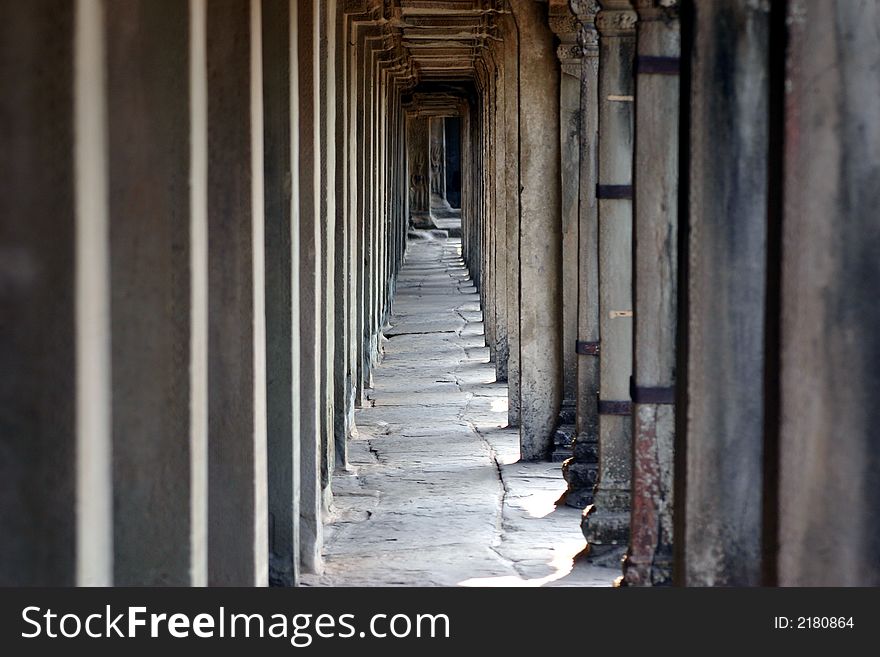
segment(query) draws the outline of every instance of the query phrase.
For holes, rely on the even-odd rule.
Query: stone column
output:
[[[677,2],[652,0],[637,0],[635,5],[638,12],[635,111],[636,136],[634,174],[634,356],[631,395],[633,403],[633,441],[631,542],[624,564],[624,582],[629,585],[658,585],[672,583],[672,487],[675,417],[674,411],[676,350],[678,203],[678,119],[680,96],[678,79],[680,44]]]
[[[262,91],[260,3],[254,0],[209,5],[207,19],[208,117],[209,333],[209,585],[266,585],[268,581],[268,514],[266,462],[264,258]]]
[[[191,380],[192,344],[207,337],[195,334],[191,307],[194,295],[204,296],[204,289],[192,289],[193,251],[204,251],[206,243],[193,244],[190,180],[204,192],[204,181],[191,166],[190,130],[205,131],[204,115],[199,126],[191,126],[190,99],[190,12],[186,2],[137,0],[106,5],[108,111],[110,278],[111,289],[114,559],[114,584],[124,586],[205,585],[207,560],[206,531],[207,488],[203,476],[193,477],[208,467],[204,432],[192,430],[201,423],[190,416],[201,409],[192,403],[192,393],[203,392],[207,384],[204,367],[192,367],[199,377]]]
[[[471,276],[474,274],[470,254],[472,249],[471,245],[473,240],[473,218],[472,208],[474,175],[473,171],[474,167],[472,118],[475,110],[470,102],[462,119],[462,258]]]
[[[429,120],[429,150],[428,157],[430,172],[430,203],[432,212],[447,212],[451,209],[446,197],[446,163],[445,134],[445,119],[441,117],[434,117]]]
[[[574,437],[576,433],[577,363],[576,345],[578,330],[578,316],[579,224],[580,125],[581,57],[582,51],[577,41],[578,23],[566,0],[551,1],[549,25],[560,41],[556,53],[560,63],[560,100],[559,107],[562,238],[562,405],[554,438],[553,460],[561,462],[571,457]]]
[[[357,76],[355,91],[355,118],[353,127],[355,136],[357,167],[355,185],[356,191],[354,220],[357,239],[357,247],[355,255],[355,265],[357,269],[356,312],[356,323],[354,340],[356,347],[356,404],[363,405],[365,388],[370,388],[372,363],[369,352],[370,278],[369,262],[371,249],[369,203],[370,177],[371,173],[368,158],[370,144],[368,137],[370,94],[370,76],[369,55],[372,42],[379,29],[370,21],[359,22],[355,32],[356,47],[354,56]]]
[[[297,33],[299,124],[298,128],[299,202],[298,212],[299,238],[300,356],[298,378],[300,389],[301,483],[300,531],[300,554],[302,569],[308,572],[319,573],[323,570],[321,549],[323,541],[321,469],[322,465],[321,434],[321,373],[322,355],[320,351],[322,314],[321,279],[321,228],[320,205],[321,174],[320,163],[320,123],[321,101],[318,59],[320,52],[320,11],[318,0],[310,0],[297,5]]]
[[[293,215],[294,205],[298,205],[298,180],[293,141],[292,118],[296,109],[297,96],[290,93],[298,71],[291,64],[292,37],[296,34],[296,16],[289,0],[263,0],[264,113],[265,117],[266,300],[268,459],[270,581],[272,585],[291,586],[297,583],[299,574],[299,519],[300,475],[299,386],[294,374],[298,371],[299,351],[298,247],[299,242]]]
[[[756,585],[761,584],[764,411],[766,257],[767,209],[769,11],[766,4],[743,0],[694,3],[694,37],[691,64],[689,178],[689,222],[688,267],[687,314],[686,335],[687,350],[677,370],[686,374],[687,409],[681,411],[686,451],[676,478],[684,477],[685,494],[675,496],[676,582],[686,585]]]
[[[880,7],[875,3],[824,3],[795,0],[788,5],[789,39],[785,117],[785,204],[782,239],[781,394],[778,584],[785,586],[880,586],[880,530],[874,517],[880,505],[880,446],[876,437],[880,419],[880,355],[878,289],[880,285],[880,225],[877,220],[880,195],[880,85],[877,35],[880,28]]]
[[[506,301],[508,348],[507,370],[508,392],[508,424],[512,427],[519,426],[521,417],[520,392],[520,263],[519,255],[520,233],[520,193],[519,126],[519,77],[518,70],[519,36],[512,15],[501,16],[503,40],[504,98],[504,130],[499,135],[499,139],[504,139],[505,145],[504,175],[506,251],[505,255],[506,277]],[[465,169],[463,165],[462,186],[464,208]],[[467,133],[462,129],[464,137],[462,144],[464,153]]]
[[[329,72],[335,80],[335,111],[337,120],[329,127],[335,137],[335,216],[330,218],[335,234],[335,274],[334,281],[335,309],[333,320],[335,327],[333,350],[333,417],[336,470],[348,470],[348,440],[353,424],[353,401],[351,393],[352,378],[349,366],[349,344],[351,339],[350,320],[351,313],[349,292],[352,288],[351,267],[352,256],[348,217],[348,170],[351,165],[348,152],[349,90],[347,75],[348,53],[346,27],[347,23],[344,13],[345,3],[337,3],[337,10],[330,20],[329,29],[333,30],[336,47],[334,65]]]
[[[380,282],[378,278],[379,238],[378,182],[379,170],[378,136],[379,130],[379,86],[376,82],[378,70],[376,59],[383,46],[384,38],[380,27],[374,36],[368,38],[365,53],[365,127],[363,138],[366,144],[365,171],[365,252],[364,265],[366,274],[364,296],[365,307],[364,340],[364,365],[367,373],[365,386],[372,387],[372,371],[379,361],[379,292]]]
[[[496,337],[495,344],[495,367],[497,380],[503,382],[508,381],[509,361],[509,345],[507,297],[508,293],[508,275],[507,215],[506,141],[505,137],[506,107],[506,76],[514,75],[515,71],[507,72],[505,68],[503,44],[495,42],[495,56],[498,60],[495,105],[492,115],[495,138],[493,144],[495,221],[494,225],[495,253],[495,284],[494,288]]]
[[[434,228],[430,213],[430,184],[428,119],[421,117],[414,113],[410,113],[407,117],[407,150],[408,154],[407,163],[409,199],[409,218],[411,225],[415,228]]]
[[[520,123],[520,229],[521,297],[520,302],[521,406],[520,433],[521,455],[524,460],[547,459],[552,449],[552,440],[561,404],[562,390],[560,303],[561,260],[559,122],[559,83],[553,36],[539,5],[531,0],[512,0],[511,5],[519,27]]]
[[[565,500],[566,505],[583,509],[592,502],[594,489],[598,474],[598,407],[599,385],[599,309],[598,202],[596,198],[598,131],[598,70],[599,58],[598,35],[595,28],[595,17],[599,8],[594,0],[581,0],[573,4],[579,23],[578,43],[582,53],[580,69],[580,124],[578,189],[578,302],[576,354],[577,360],[576,433],[572,449],[572,457],[563,464],[563,474],[568,484]]]
[[[347,52],[346,78],[347,82],[347,122],[346,126],[347,146],[346,155],[343,159],[348,169],[347,183],[347,230],[349,237],[349,257],[347,290],[348,294],[349,320],[347,331],[347,376],[351,381],[348,393],[347,421],[352,427],[354,423],[354,408],[360,405],[363,390],[361,365],[363,344],[361,339],[363,316],[362,302],[363,284],[362,266],[363,256],[363,225],[360,210],[363,200],[361,185],[363,163],[361,155],[364,141],[360,138],[363,121],[361,103],[363,86],[361,57],[364,32],[360,27],[370,16],[362,12],[350,14],[346,22],[346,32],[342,40]],[[362,10],[366,7],[356,7]]]
[[[100,2],[54,2],[0,2],[0,110],[4,122],[0,142],[4,156],[0,162],[0,359],[4,370],[0,382],[0,584],[5,586],[112,585],[112,532],[110,446],[109,296],[106,186],[104,56],[102,9]]]
[[[599,85],[598,213],[599,221],[599,300],[601,340],[599,414],[599,475],[592,506],[585,508],[582,528],[593,556],[618,555],[627,542],[629,531],[630,486],[632,448],[632,428],[629,380],[632,368],[632,186],[633,108],[633,69],[636,15],[627,0],[608,0],[600,3],[602,10],[596,15],[595,24],[600,36]]]
[[[481,229],[480,282],[479,289],[483,314],[484,343],[489,349],[489,361],[495,361],[494,258],[494,210],[492,202],[494,198],[494,161],[491,155],[490,147],[494,141],[492,118],[495,92],[495,78],[493,61],[488,57],[477,64],[477,70],[481,88],[480,155],[481,185],[479,222]]]
[[[322,509],[327,514],[332,502],[332,474],[335,468],[334,406],[335,397],[334,384],[335,304],[335,258],[336,242],[335,238],[336,190],[336,95],[335,70],[336,54],[335,25],[337,0],[324,0],[320,5],[318,20],[320,32],[319,63],[318,70],[321,108],[319,124],[319,148],[320,184],[318,213],[320,224],[321,291],[320,384],[319,404],[320,408]]]

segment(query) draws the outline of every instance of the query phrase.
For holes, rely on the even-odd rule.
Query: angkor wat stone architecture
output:
[[[864,0],[69,0],[0,1],[0,583],[35,585],[294,585],[324,567],[323,532],[336,474],[348,470],[348,447],[382,352],[409,235],[460,235],[462,257],[480,298],[488,356],[509,391],[508,423],[518,428],[522,461],[555,460],[568,485],[563,503],[583,510],[581,526],[590,559],[617,566],[626,585],[880,585],[880,440],[880,75],[880,4]]]

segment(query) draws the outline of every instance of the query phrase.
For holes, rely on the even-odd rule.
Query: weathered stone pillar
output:
[[[473,155],[471,122],[472,108],[469,102],[467,108],[462,118],[462,151],[461,155],[462,161],[462,256],[465,264],[471,274],[472,273],[469,255],[472,238],[471,232],[472,228],[471,204],[473,193]]]
[[[4,122],[0,140],[0,294],[0,405],[0,584],[34,586],[112,585],[112,536],[110,436],[109,300],[105,126],[104,49],[102,7],[98,1],[0,3],[0,110]]]
[[[694,38],[691,64],[689,178],[689,220],[687,318],[687,353],[677,371],[686,371],[687,410],[682,409],[686,453],[682,459],[685,494],[676,496],[676,582],[686,585],[754,585],[761,584],[764,393],[762,383],[765,369],[764,344],[766,277],[769,11],[766,4],[743,0],[695,3]]]
[[[492,113],[494,104],[495,88],[494,66],[491,57],[479,61],[477,67],[479,84],[482,89],[480,96],[481,113],[480,132],[480,157],[481,185],[479,222],[481,229],[481,254],[479,258],[480,278],[479,289],[483,314],[484,341],[489,350],[490,361],[494,360],[495,354],[494,265],[494,209],[493,205],[494,193],[494,163],[491,153],[491,146],[494,142]]]
[[[451,210],[446,197],[446,159],[445,136],[445,119],[441,117],[434,117],[429,120],[429,149],[428,158],[430,170],[430,200],[431,210],[442,212]]]
[[[407,160],[409,203],[409,218],[411,225],[415,228],[430,228],[434,227],[430,214],[430,177],[428,156],[429,152],[429,132],[428,119],[421,117],[411,112],[407,117],[407,148],[408,156]]]
[[[299,195],[298,220],[300,235],[299,273],[300,291],[300,354],[298,378],[300,388],[301,494],[300,519],[300,555],[302,569],[319,574],[323,569],[321,550],[323,541],[321,471],[322,467],[321,418],[321,374],[322,356],[320,352],[322,315],[321,277],[321,226],[320,205],[321,183],[320,150],[320,123],[321,101],[319,72],[320,38],[320,10],[318,0],[311,0],[297,4],[297,35],[299,124],[298,137]]]
[[[520,225],[519,94],[519,37],[515,22],[511,14],[500,18],[503,37],[504,99],[504,131],[498,134],[505,144],[504,177],[506,250],[505,254],[506,280],[506,304],[508,349],[507,370],[508,392],[508,424],[512,427],[519,426],[520,422],[520,261],[519,257]],[[463,129],[463,154],[466,147],[467,134]],[[465,175],[463,166],[462,189],[464,195]]]
[[[350,292],[353,288],[351,274],[351,247],[348,217],[348,172],[350,165],[348,146],[349,104],[349,87],[347,75],[349,55],[344,2],[336,4],[336,10],[330,21],[328,28],[334,32],[336,51],[333,68],[327,73],[333,76],[335,87],[334,99],[336,120],[329,128],[335,135],[335,185],[332,191],[335,197],[335,216],[330,218],[335,235],[334,265],[335,269],[334,284],[335,306],[333,320],[335,327],[333,349],[333,433],[335,445],[335,468],[343,471],[348,469],[348,440],[353,424],[353,396],[351,392],[352,379],[350,370],[349,345],[352,335],[349,325],[351,313]]]
[[[378,338],[379,318],[379,290],[380,282],[378,278],[379,230],[378,191],[379,160],[378,148],[379,116],[378,105],[379,91],[376,82],[378,66],[376,61],[377,51],[381,51],[384,40],[381,28],[377,28],[375,35],[366,38],[365,61],[365,87],[364,102],[365,124],[363,138],[366,144],[365,153],[365,243],[364,266],[365,270],[364,309],[364,353],[365,387],[372,387],[372,372],[379,360],[379,342]]]
[[[580,67],[580,130],[578,188],[578,302],[576,354],[577,360],[576,434],[572,449],[572,457],[563,464],[563,474],[568,484],[565,500],[566,505],[582,509],[591,503],[598,474],[598,407],[599,385],[599,301],[598,202],[596,198],[598,131],[598,70],[599,58],[598,35],[595,28],[595,17],[599,8],[594,0],[582,0],[571,3],[579,23],[578,43],[582,56]]]
[[[268,513],[266,461],[264,258],[263,203],[262,58],[260,2],[241,0],[222,4],[209,4],[207,18],[208,117],[209,347],[209,555],[208,581],[210,585],[266,585],[268,581]]]
[[[263,34],[265,143],[265,203],[267,386],[267,407],[270,579],[271,585],[292,586],[297,582],[299,574],[299,513],[300,481],[299,386],[295,376],[299,363],[299,326],[298,272],[299,234],[294,223],[293,208],[300,202],[297,194],[298,182],[292,120],[298,100],[291,92],[296,83],[297,67],[291,68],[291,47],[296,48],[296,15],[289,0],[263,0]]]
[[[385,50],[387,38],[386,29],[383,25],[382,37],[374,44],[372,73],[373,87],[373,129],[371,135],[373,143],[373,175],[372,190],[373,236],[374,245],[372,262],[373,280],[372,300],[373,306],[373,320],[371,330],[371,355],[373,367],[378,366],[381,360],[382,347],[381,334],[383,318],[384,274],[383,270],[384,242],[384,225],[385,217],[383,200],[385,191],[383,186],[384,174],[384,87],[381,83],[382,60]]]
[[[599,226],[599,300],[601,340],[599,414],[599,476],[592,505],[585,509],[582,527],[593,555],[598,557],[608,553],[618,554],[626,544],[629,532],[630,484],[632,449],[632,428],[629,380],[632,368],[632,186],[633,108],[633,69],[636,15],[627,0],[608,0],[599,3],[603,9],[596,14],[595,24],[600,37],[599,82],[599,136],[597,189]]]
[[[202,408],[192,403],[192,392],[203,392],[208,384],[204,367],[192,367],[198,378],[191,379],[192,343],[205,340],[204,326],[195,326],[191,307],[194,296],[204,296],[205,289],[193,289],[192,267],[194,251],[204,253],[206,243],[193,244],[193,208],[190,201],[191,165],[190,131],[206,131],[205,116],[194,117],[190,111],[190,11],[186,2],[139,0],[107,4],[105,10],[108,104],[110,280],[111,289],[114,559],[114,584],[124,586],[205,585],[207,570],[206,520],[207,488],[202,472],[208,467],[204,429],[196,415]],[[205,194],[203,171],[192,170],[194,186]],[[195,117],[201,125],[190,126]]]
[[[634,323],[632,399],[633,411],[632,517],[629,550],[624,563],[624,582],[629,585],[660,585],[672,582],[672,498],[675,415],[674,410],[676,349],[678,202],[678,139],[680,34],[676,1],[636,0],[638,14],[636,63],[634,187]]]
[[[785,144],[785,205],[782,240],[781,395],[778,584],[789,586],[880,586],[880,530],[874,516],[880,505],[880,447],[876,432],[880,423],[880,355],[878,289],[880,285],[880,226],[876,217],[880,201],[880,85],[877,35],[880,28],[880,7],[875,3],[826,3],[790,1]]]
[[[553,460],[561,462],[572,456],[573,439],[576,433],[577,363],[576,345],[578,332],[578,321],[579,219],[580,130],[581,48],[577,42],[578,23],[566,0],[556,0],[550,4],[549,25],[560,41],[556,53],[560,63],[560,101],[559,108],[560,142],[562,265],[562,405],[554,438]]]
[[[346,6],[353,12],[346,22],[346,31],[342,42],[346,47],[347,117],[346,129],[347,145],[346,155],[343,159],[347,167],[347,202],[346,219],[349,244],[347,293],[349,312],[346,342],[348,346],[347,365],[347,377],[350,381],[349,398],[346,420],[350,425],[354,425],[354,408],[361,404],[363,385],[362,375],[363,325],[363,224],[361,210],[363,202],[363,191],[361,187],[363,163],[362,153],[364,145],[361,137],[363,126],[362,98],[363,90],[363,71],[362,54],[365,32],[361,27],[370,17],[364,3],[359,6]]]
[[[519,27],[520,123],[520,227],[521,297],[520,302],[521,406],[520,433],[521,455],[524,460],[544,459],[549,456],[561,402],[562,392],[560,302],[561,263],[559,121],[559,85],[554,40],[541,6],[531,0],[512,0],[511,5]]]
[[[495,220],[494,224],[495,256],[494,262],[495,274],[494,283],[495,307],[495,368],[497,381],[508,381],[509,362],[508,301],[508,278],[507,213],[506,140],[505,135],[507,83],[506,76],[514,75],[515,71],[506,72],[504,46],[496,41],[494,47],[495,56],[498,60],[495,103],[492,115],[495,138],[493,143],[494,175],[494,205]]]
[[[507,379],[507,363],[500,363],[507,360],[507,272],[506,255],[507,236],[505,232],[506,220],[504,214],[504,140],[502,136],[504,132],[504,74],[501,48],[499,44],[494,44],[490,47],[492,67],[492,94],[489,107],[489,123],[492,133],[492,137],[488,144],[489,157],[492,163],[492,177],[489,183],[489,193],[487,201],[492,219],[489,229],[491,233],[492,247],[491,256],[492,284],[488,292],[492,303],[488,314],[492,327],[492,338],[489,348],[490,360],[495,363],[496,378],[501,371],[501,380]],[[451,171],[447,169],[447,182],[452,177]],[[449,142],[449,125],[447,121],[447,145]]]
[[[354,220],[357,243],[355,262],[357,270],[356,311],[356,332],[354,338],[357,362],[356,373],[356,403],[362,406],[364,399],[364,389],[370,387],[372,365],[369,349],[370,287],[371,275],[369,265],[371,249],[370,216],[369,198],[371,186],[370,180],[371,170],[368,155],[370,151],[370,141],[367,137],[369,122],[371,68],[369,64],[371,45],[379,29],[370,21],[359,21],[355,31],[355,48],[354,57],[357,76],[355,92],[356,115],[353,127],[357,146],[355,161],[357,165],[355,187],[356,191]]]
[[[337,0],[324,0],[320,5],[319,21],[320,35],[319,64],[318,68],[321,110],[319,124],[320,175],[319,214],[321,233],[321,284],[320,394],[321,470],[322,508],[324,513],[328,513],[332,500],[332,474],[335,467],[334,403],[335,399],[334,384],[335,306],[335,258],[336,242],[335,238],[336,192],[336,97],[335,64],[337,56],[335,23]]]

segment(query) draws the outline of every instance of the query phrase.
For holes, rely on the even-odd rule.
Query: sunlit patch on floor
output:
[[[521,509],[532,518],[543,518],[554,512],[556,508],[555,502],[559,499],[560,491],[553,489],[533,493],[527,497],[508,499],[507,501],[510,507],[514,509]]]
[[[507,576],[472,578],[459,582],[458,586],[469,587],[543,587],[570,574],[574,566],[574,556],[582,549],[578,547],[570,550],[556,551],[552,560],[547,565],[554,571],[544,577],[534,578],[528,578],[517,576]]]

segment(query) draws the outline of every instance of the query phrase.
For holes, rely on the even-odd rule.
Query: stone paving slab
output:
[[[351,473],[338,473],[333,478],[334,504],[325,529],[325,573],[302,576],[306,586],[610,586],[620,569],[598,567],[573,558],[585,547],[577,509],[554,505],[566,488],[557,463],[519,463],[518,431],[506,428],[507,385],[497,383],[485,344],[478,296],[460,259],[460,239],[428,235],[409,243],[406,262],[400,274],[382,364],[374,371],[374,388],[367,391],[368,404],[355,412],[357,431],[350,443]]]

